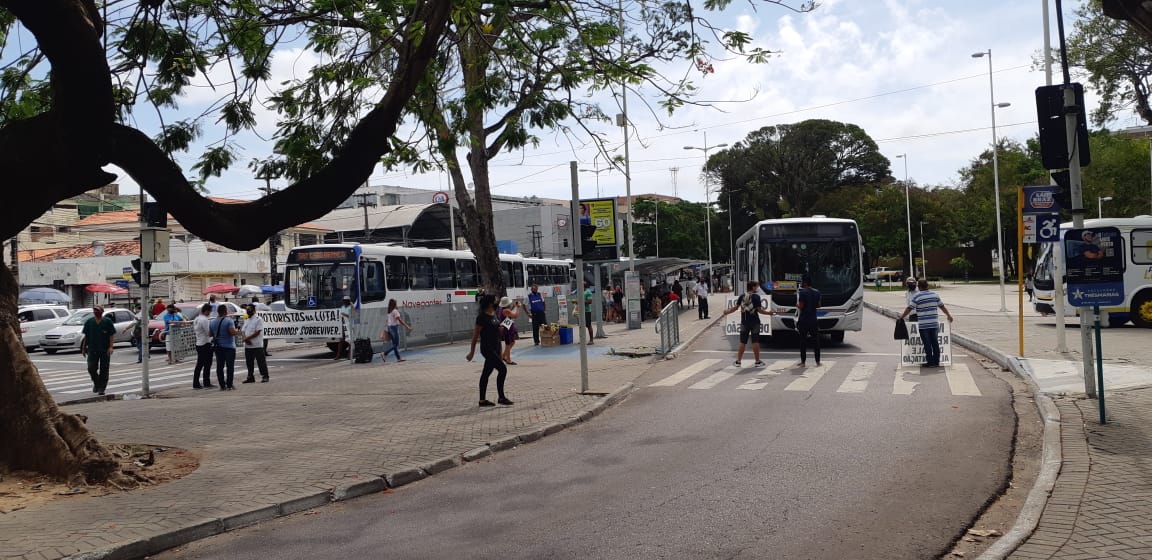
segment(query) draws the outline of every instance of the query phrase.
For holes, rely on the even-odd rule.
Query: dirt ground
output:
[[[178,479],[196,470],[199,466],[199,457],[194,451],[141,444],[112,444],[108,447],[121,462],[121,472],[133,483],[72,484],[39,474],[26,472],[0,472],[0,515],[58,500],[79,500],[154,486]]]
[[[990,360],[979,359],[985,367],[1011,386],[1017,420],[1015,444],[1012,461],[1012,474],[1007,487],[999,497],[987,506],[984,512],[974,521],[965,534],[960,537],[950,551],[942,557],[947,559],[962,558],[976,558],[1013,527],[1024,503],[1034,484],[1039,471],[1042,451],[1043,423],[1036,406],[1033,393],[1028,384],[1011,373],[1002,371],[999,366]]]

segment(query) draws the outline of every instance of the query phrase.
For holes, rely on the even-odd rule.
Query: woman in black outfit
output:
[[[485,398],[489,376],[494,369],[498,372],[497,381],[498,403],[502,405],[512,405],[513,401],[508,400],[504,393],[504,384],[507,373],[507,368],[501,356],[501,340],[500,322],[496,315],[495,303],[497,299],[492,295],[483,295],[479,301],[479,310],[471,340],[471,348],[466,358],[469,363],[473,359],[478,341],[480,342],[481,354],[485,359],[479,385],[480,397],[479,406],[484,407],[496,406]]]

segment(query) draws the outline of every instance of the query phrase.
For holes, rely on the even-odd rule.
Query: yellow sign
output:
[[[616,217],[616,200],[612,198],[603,199],[581,200],[580,205],[580,219],[582,224],[593,224],[596,228],[593,238],[599,246],[617,246]]]

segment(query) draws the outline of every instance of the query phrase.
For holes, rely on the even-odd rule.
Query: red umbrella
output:
[[[218,294],[229,293],[233,294],[239,291],[240,287],[226,283],[216,283],[209,286],[202,291],[202,294]]]
[[[112,284],[104,283],[88,284],[84,289],[88,292],[95,293],[120,294],[124,294],[129,292],[129,290]]]

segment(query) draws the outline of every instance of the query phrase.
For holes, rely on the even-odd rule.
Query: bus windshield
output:
[[[860,269],[860,257],[857,239],[854,235],[851,239],[764,240],[761,245],[760,265],[762,269],[760,277],[770,279],[774,282],[784,282],[787,287],[792,281],[797,288],[803,275],[811,276],[813,287],[821,291],[823,305],[842,305],[850,299],[862,282],[862,273]],[[773,297],[778,304],[789,305],[793,304],[792,289],[774,290]],[[785,299],[776,300],[777,291],[786,293],[779,294]]]
[[[296,309],[327,308],[340,308],[343,297],[347,296],[355,301],[357,297],[357,289],[355,267],[353,263],[311,263],[290,265],[285,269],[286,287],[286,300],[289,307]]]

